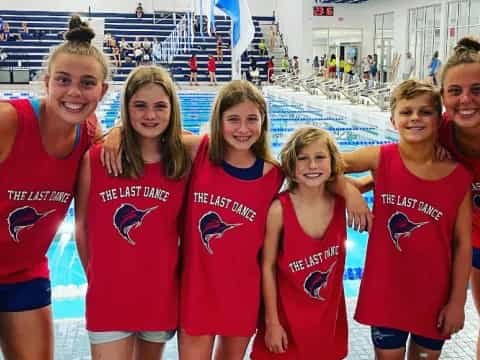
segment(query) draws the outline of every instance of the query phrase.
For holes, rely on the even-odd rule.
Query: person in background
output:
[[[259,44],[258,43],[259,55],[261,56],[266,56],[268,55],[267,46],[263,38],[261,38]]]
[[[410,79],[413,75],[415,70],[415,61],[413,57],[412,56],[411,52],[408,51],[405,58],[402,69],[402,80],[406,80]]]
[[[435,51],[433,55],[432,59],[429,65],[429,75],[428,75],[433,85],[437,86],[438,84],[438,79],[437,79],[441,66],[441,62],[439,58],[439,52]]]
[[[217,85],[216,78],[216,63],[215,58],[213,55],[209,55],[207,66],[208,71],[209,75],[210,85]]]
[[[135,12],[137,18],[142,18],[144,16],[144,12],[143,7],[141,2],[138,2]]]
[[[219,62],[219,63],[223,63],[223,40],[221,35],[217,33],[216,38],[216,48],[217,58]]]
[[[192,85],[194,84],[198,86],[197,76],[198,70],[198,66],[197,59],[195,54],[192,54],[190,59],[189,59],[190,79],[190,85]]]

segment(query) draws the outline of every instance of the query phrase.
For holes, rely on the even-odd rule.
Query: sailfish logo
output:
[[[49,210],[43,213],[39,213],[36,209],[30,206],[23,206],[25,207],[18,208],[9,213],[7,220],[9,232],[13,240],[18,243],[19,241],[19,233],[20,231],[33,226],[41,219],[46,216],[55,211],[56,209]]]
[[[210,254],[213,254],[210,244],[211,239],[215,238],[219,238],[223,236],[224,232],[238,226],[243,224],[228,224],[224,222],[221,218],[216,212],[210,211],[202,216],[199,221],[198,227],[201,237],[202,242],[205,247]]]
[[[325,271],[315,271],[309,274],[306,278],[304,282],[304,289],[307,294],[311,297],[318,300],[326,300],[320,294],[320,290],[327,287],[328,282],[328,278],[332,271],[337,261],[331,264],[329,268]]]
[[[474,194],[472,198],[474,200],[472,201],[474,205],[478,210],[480,207],[480,194],[476,193],[478,194]]]
[[[428,223],[429,222],[424,222],[416,223],[410,220],[407,215],[401,212],[395,212],[388,220],[387,226],[392,240],[395,246],[398,251],[402,251],[399,242],[402,237],[409,237],[413,231]]]
[[[130,204],[126,203],[121,205],[115,212],[113,218],[113,224],[121,236],[128,241],[131,245],[136,245],[135,241],[131,238],[129,233],[132,229],[140,226],[145,216],[157,208],[157,206],[143,210],[139,210],[134,206]]]

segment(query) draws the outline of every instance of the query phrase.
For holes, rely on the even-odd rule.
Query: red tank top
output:
[[[283,180],[281,170],[275,166],[266,174],[257,180],[240,180],[226,173],[221,166],[214,165],[208,158],[209,139],[206,135],[202,140],[193,166],[186,204],[186,220],[184,224],[181,294],[180,325],[189,335],[217,334],[227,336],[250,336],[255,332],[260,301],[260,277],[259,254],[264,238],[267,211]]]
[[[473,176],[473,180],[471,185],[472,195],[472,245],[477,248],[480,248],[480,157],[467,157],[462,154],[456,145],[454,136],[455,132],[453,121],[449,120],[447,114],[445,113],[442,119],[442,123],[439,134],[441,144],[446,147],[448,151],[470,171]]]
[[[355,319],[363,324],[393,328],[436,339],[446,339],[437,328],[438,315],[448,301],[452,266],[452,242],[457,213],[471,182],[471,177],[463,165],[457,165],[451,174],[439,180],[431,181],[418,178],[406,168],[400,156],[397,143],[381,146],[379,166],[376,172],[373,215],[374,222],[367,248],[366,262],[356,310]]]
[[[2,220],[0,224],[0,283],[14,283],[39,278],[49,278],[49,272],[46,254],[58,228],[63,220],[73,196],[73,191],[81,158],[91,142],[85,121],[80,127],[80,138],[72,153],[64,159],[58,159],[49,155],[44,149],[40,135],[39,122],[28,99],[10,100],[17,113],[18,125],[14,144],[8,156],[0,165],[0,216]]]
[[[314,353],[322,360],[334,360],[343,359],[347,354],[348,332],[343,284],[343,277],[346,253],[345,248],[346,235],[345,208],[343,199],[336,197],[333,217],[322,239],[315,239],[305,233],[299,222],[288,191],[277,196],[283,207],[283,233],[281,245],[277,260],[277,275],[278,309],[281,323],[287,333],[289,345],[285,354],[274,354],[269,352],[265,345],[264,319],[261,319],[261,326],[255,338],[251,359],[269,359],[311,360]]]
[[[166,177],[161,163],[145,165],[143,177],[136,179],[118,178],[109,176],[100,162],[100,147],[95,147],[90,150],[91,169],[91,185],[89,193],[87,231],[89,255],[87,276],[88,280],[88,288],[86,298],[86,313],[87,329],[93,331],[155,331],[177,329],[179,278],[178,270],[179,238],[178,232],[181,208],[186,186],[186,177],[179,180],[171,180]]]

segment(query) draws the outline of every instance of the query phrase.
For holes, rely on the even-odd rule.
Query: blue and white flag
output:
[[[248,46],[254,37],[255,30],[250,10],[248,6],[247,0],[216,0],[216,6],[225,12],[232,20],[232,47],[241,55],[248,47]]]
[[[235,79],[241,77],[240,58],[242,54],[248,47],[254,37],[255,29],[250,10],[248,6],[247,0],[216,0],[216,6],[228,15],[232,21],[232,77]]]

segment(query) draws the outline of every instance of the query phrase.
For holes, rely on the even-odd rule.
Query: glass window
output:
[[[434,16],[435,18],[434,23],[434,27],[436,27],[440,28],[441,18],[441,7],[442,6],[438,5],[434,7]]]
[[[459,26],[460,27],[469,25],[468,24],[468,16],[469,11],[468,6],[469,4],[465,1],[461,1],[459,4],[458,27]]]
[[[454,3],[449,3],[448,6],[448,25],[455,26],[457,26],[458,8],[458,3],[456,2]]]
[[[433,27],[434,25],[434,8],[432,7],[428,7],[426,10],[426,23],[425,21],[426,27]]]
[[[480,1],[476,0],[474,1],[472,1],[470,5],[470,15],[469,22],[471,26],[480,25]],[[478,35],[478,30],[477,33]]]

